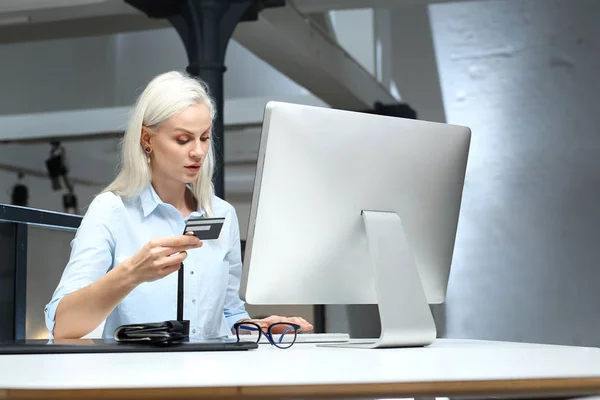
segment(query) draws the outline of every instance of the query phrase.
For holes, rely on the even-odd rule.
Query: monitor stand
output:
[[[356,339],[345,343],[331,343],[319,345],[330,347],[375,348],[406,347],[419,347],[432,344],[436,337],[436,328],[414,259],[400,218],[395,212],[363,211],[362,214],[365,225],[370,256],[374,274],[374,279],[381,325],[381,334],[379,339],[373,340]]]

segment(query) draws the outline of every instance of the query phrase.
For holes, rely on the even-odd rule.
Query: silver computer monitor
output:
[[[250,304],[378,304],[381,323],[381,337],[365,347],[420,346],[430,344],[435,339],[436,331],[428,303],[442,303],[445,298],[457,227],[471,133],[468,127],[270,101],[265,110],[245,253],[240,296]]]

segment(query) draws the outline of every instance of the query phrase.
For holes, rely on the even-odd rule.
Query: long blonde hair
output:
[[[142,126],[150,128],[157,128],[168,119],[193,104],[203,104],[207,106],[213,122],[216,114],[216,108],[205,83],[198,79],[176,71],[172,71],[158,75],[152,79],[137,100],[130,116],[127,128],[122,141],[120,170],[116,178],[102,192],[112,192],[125,198],[136,196],[151,182],[152,172],[141,144]],[[214,169],[214,151],[211,140],[211,145],[206,156],[197,179],[190,187],[199,204],[208,216],[212,216],[212,198],[214,191],[212,180]]]

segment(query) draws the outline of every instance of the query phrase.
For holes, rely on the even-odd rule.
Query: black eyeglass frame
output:
[[[300,329],[300,325],[292,323],[283,322],[275,323],[271,325],[267,328],[267,333],[257,323],[249,321],[242,321],[234,324],[233,327],[236,333],[237,341],[240,342],[241,340],[240,335],[240,327],[244,327],[243,330],[254,331],[258,331],[258,337],[255,343],[259,343],[261,335],[264,335],[271,345],[282,349],[286,349],[290,347],[295,343],[299,329]],[[286,342],[284,347],[281,342],[276,340],[273,336],[272,330],[273,328],[282,325],[288,326],[293,328],[294,337],[292,343]],[[282,337],[286,334],[287,330],[280,334]],[[242,334],[241,336],[248,336]]]

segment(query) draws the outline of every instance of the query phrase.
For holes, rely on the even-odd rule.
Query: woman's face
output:
[[[144,128],[142,134],[142,145],[145,150],[149,146],[151,150],[151,166],[154,179],[164,180],[189,184],[195,182],[210,147],[212,121],[208,107],[203,104],[194,104],[168,119],[153,133]]]

